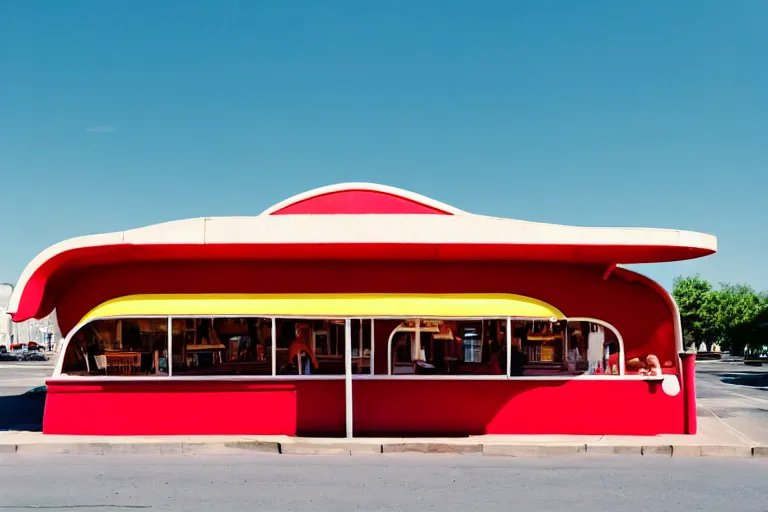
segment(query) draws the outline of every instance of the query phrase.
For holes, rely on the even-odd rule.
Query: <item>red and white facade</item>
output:
[[[679,314],[671,296],[655,282],[619,265],[683,260],[714,254],[717,239],[705,234],[662,229],[572,227],[474,215],[413,193],[373,184],[348,184],[318,189],[283,201],[255,217],[189,219],[115,233],[87,236],[64,241],[42,252],[25,269],[10,301],[9,312],[15,322],[47,316],[55,309],[62,333],[71,333],[91,309],[115,298],[143,294],[462,294],[505,293],[534,298],[557,308],[569,318],[598,319],[616,328],[622,338],[623,362],[653,354],[673,365],[665,367],[663,379],[630,374],[608,375],[450,378],[388,375],[388,339],[393,327],[377,320],[372,374],[338,378],[280,377],[129,379],[54,377],[49,381],[44,428],[45,433],[98,434],[256,434],[345,435],[352,423],[355,435],[404,434],[625,434],[696,433],[693,360],[684,357]],[[216,402],[216,415],[188,412],[203,396]],[[128,411],[145,410],[146,414],[124,414]]]

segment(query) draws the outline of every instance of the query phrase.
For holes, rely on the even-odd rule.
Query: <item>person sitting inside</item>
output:
[[[524,368],[527,361],[526,355],[522,353],[517,345],[512,345],[510,355],[510,376],[524,376]]]
[[[495,375],[502,375],[501,368],[500,360],[501,354],[501,346],[496,340],[492,340],[489,345],[490,351],[490,374]]]
[[[647,355],[645,368],[640,369],[638,373],[641,375],[655,376],[659,376],[663,375],[661,366],[660,361],[657,356],[652,354],[648,356]]]
[[[649,376],[662,376],[662,370],[660,362],[657,356],[652,354],[647,357],[646,362],[649,369]]]

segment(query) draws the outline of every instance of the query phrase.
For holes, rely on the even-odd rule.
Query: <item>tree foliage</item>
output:
[[[688,277],[679,277],[674,280],[672,293],[680,311],[683,334],[686,348],[698,342],[711,340],[713,336],[711,317],[708,311],[711,309],[712,285],[698,276]]]
[[[724,349],[736,354],[742,354],[746,345],[752,346],[765,344],[763,322],[759,319],[768,314],[768,294],[756,292],[750,285],[721,283],[717,289],[699,275],[685,277],[679,277],[674,280],[672,294],[678,304],[680,310],[683,333],[686,346],[703,342],[709,347],[715,342],[721,344]]]

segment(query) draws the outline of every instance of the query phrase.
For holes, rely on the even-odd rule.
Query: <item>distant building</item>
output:
[[[13,286],[6,283],[0,283],[0,346],[5,345],[7,348],[11,343],[12,324],[10,315],[6,313],[13,290]]]
[[[11,343],[11,332],[12,327],[11,318],[6,312],[5,308],[0,308],[0,346],[4,346],[9,347]]]

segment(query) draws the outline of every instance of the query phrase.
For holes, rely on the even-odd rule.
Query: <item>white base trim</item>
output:
[[[299,380],[306,381],[345,380],[345,375],[284,375],[274,376],[244,375],[222,376],[147,376],[125,377],[61,375],[47,380],[45,384],[66,384],[76,382],[86,382],[96,384],[102,382],[203,382],[238,382],[247,381],[270,382],[293,381]],[[586,381],[638,381],[661,382],[666,377],[677,377],[673,375],[652,376],[636,375],[563,375],[541,376],[518,376],[490,375],[486,376],[468,375],[384,375],[352,374],[352,380],[389,380],[396,381],[400,380],[489,381],[569,381],[573,380]]]

